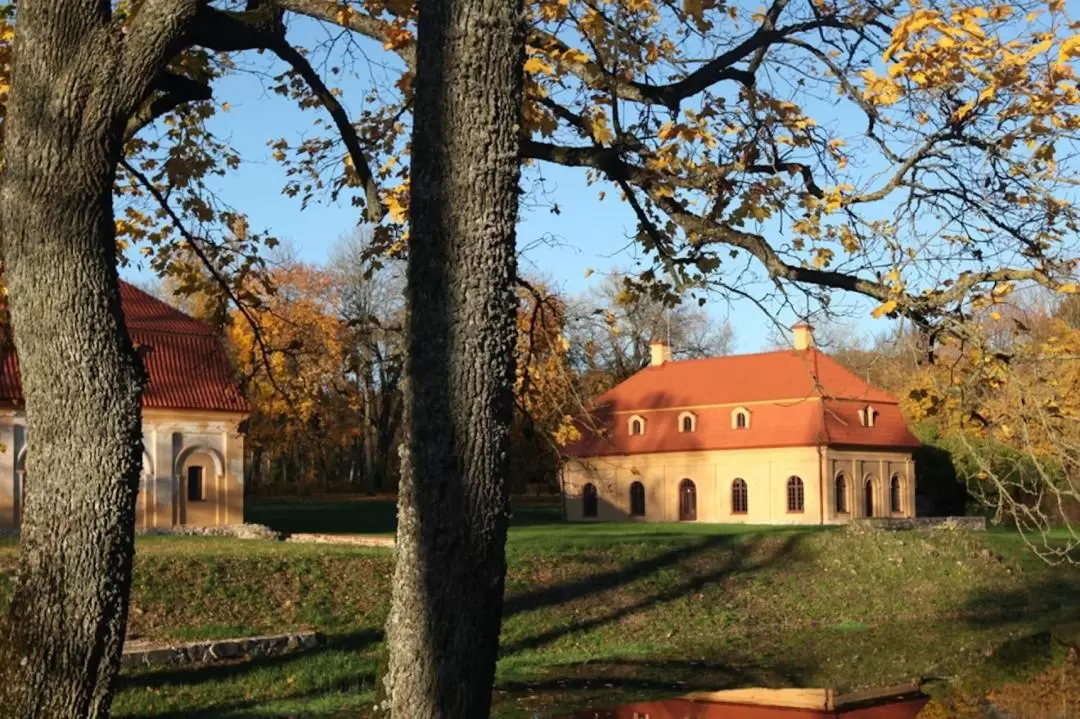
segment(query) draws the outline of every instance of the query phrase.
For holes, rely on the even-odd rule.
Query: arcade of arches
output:
[[[860,517],[914,517],[915,498],[915,466],[909,452],[845,451],[831,448],[801,447],[793,448],[716,451],[688,453],[672,452],[608,457],[589,460],[569,460],[563,467],[564,516],[571,520],[700,521],[722,523],[779,523],[802,524],[841,523]]]
[[[143,444],[143,468],[136,508],[136,528],[146,529],[184,525],[211,526],[243,523],[244,438],[237,429],[244,416],[240,414],[144,410]],[[8,450],[0,454],[0,529],[19,528],[28,493],[33,493],[33,479],[26,471],[26,460],[33,447],[22,413],[13,411],[0,418],[0,443]]]

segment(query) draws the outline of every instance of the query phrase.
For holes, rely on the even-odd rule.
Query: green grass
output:
[[[1058,640],[1080,636],[1080,571],[1049,567],[1025,552],[1019,539],[1007,533],[859,533],[837,530],[654,524],[562,524],[556,507],[518,509],[508,542],[507,598],[495,703],[496,716],[507,717],[744,685],[864,687],[923,677],[950,677],[957,686],[971,687],[1034,673],[1060,655]],[[307,654],[202,668],[125,674],[116,702],[117,717],[358,716],[370,711],[393,560],[388,550],[233,540],[153,537],[138,540],[131,634],[153,639],[185,639],[313,627],[328,636],[327,648]],[[280,529],[368,533],[393,531],[392,506],[368,499],[313,510],[305,505],[253,504],[250,518]],[[5,595],[16,549],[0,547],[0,595]]]

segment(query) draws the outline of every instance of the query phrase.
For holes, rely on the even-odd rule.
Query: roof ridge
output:
[[[135,318],[125,316],[125,324],[129,329],[133,328],[143,333],[150,333],[177,336],[209,336],[216,337],[217,333],[209,323],[194,317],[131,283],[120,278],[121,292],[126,291],[137,294],[136,301],[147,301],[155,306],[163,309],[170,315],[172,320],[182,320],[198,327],[198,329],[178,329],[174,327],[166,327],[157,322],[148,322]]]

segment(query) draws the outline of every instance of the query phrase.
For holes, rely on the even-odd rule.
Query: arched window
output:
[[[732,484],[732,513],[737,514],[744,514],[748,512],[748,491],[746,482],[740,478],[736,478]]]
[[[641,517],[645,516],[645,490],[642,482],[634,481],[630,487],[630,515],[634,517]]]
[[[629,419],[629,435],[634,436],[643,435],[645,431],[645,419],[639,416],[635,415]]]
[[[847,479],[843,472],[836,475],[835,482],[835,507],[837,513],[848,513],[847,494]]]
[[[874,483],[872,475],[865,478],[864,489],[864,512],[866,517],[874,517]]]
[[[893,475],[890,481],[890,513],[902,513],[901,488],[901,483],[899,475]]]
[[[804,512],[804,486],[802,480],[796,476],[791,476],[787,483],[787,506],[788,512]]]
[[[878,412],[871,406],[867,406],[859,411],[860,421],[863,426],[871,428],[875,426],[876,418],[878,416]]]
[[[596,517],[598,506],[596,487],[591,483],[587,483],[583,488],[582,494],[583,512],[583,517]]]
[[[693,413],[687,412],[682,412],[679,417],[679,431],[684,433],[693,432],[696,430],[696,417]]]
[[[696,487],[693,481],[689,479],[684,479],[680,482],[679,489],[679,521],[696,521]]]
[[[742,407],[738,407],[733,410],[731,416],[731,423],[732,429],[740,430],[749,428],[751,417],[749,410]]]

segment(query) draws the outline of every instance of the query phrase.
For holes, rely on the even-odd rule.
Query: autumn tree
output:
[[[133,550],[134,506],[141,463],[140,365],[125,328],[120,308],[116,240],[128,230],[117,222],[114,198],[119,167],[144,128],[190,102],[209,99],[207,51],[269,50],[284,59],[320,96],[355,151],[351,164],[359,182],[373,187],[354,130],[304,57],[286,42],[281,8],[253,0],[244,10],[224,10],[196,0],[155,0],[116,4],[81,0],[23,1],[12,20],[11,5],[4,7],[0,57],[3,68],[3,174],[0,180],[0,233],[3,237],[4,274],[33,445],[26,467],[35,487],[27,495],[17,576],[0,653],[0,705],[7,717],[107,716],[123,643]],[[125,163],[128,175],[143,184],[141,191],[161,202],[162,219],[180,222],[159,180],[147,176],[143,170]],[[186,229],[185,240],[209,259],[213,255]],[[372,218],[381,216],[381,203],[372,191],[368,196]],[[224,264],[233,259],[228,250],[215,256]]]
[[[971,319],[1026,283],[1075,294],[1075,60],[1080,47],[1064,2],[951,3],[773,0],[761,8],[717,0],[596,2],[592,0],[530,0],[525,9],[524,96],[511,107],[502,74],[514,31],[513,4],[478,0],[432,3],[290,0],[105,2],[21,0],[14,25],[7,5],[0,35],[0,106],[5,144],[0,213],[6,279],[35,448],[27,466],[39,492],[30,494],[8,640],[0,655],[0,704],[18,717],[105,714],[123,633],[138,459],[138,364],[123,329],[116,292],[117,240],[163,274],[194,283],[189,254],[236,307],[254,301],[245,291],[269,236],[209,189],[208,181],[244,161],[211,129],[210,118],[228,105],[212,91],[246,50],[262,51],[271,89],[321,113],[302,139],[274,138],[271,150],[288,173],[284,192],[306,205],[327,197],[355,202],[375,224],[375,252],[409,253],[412,320],[409,408],[411,474],[406,472],[401,560],[390,633],[395,710],[478,708],[495,639],[503,523],[494,512],[509,403],[499,383],[514,347],[512,293],[503,282],[509,206],[494,188],[514,184],[510,160],[578,168],[597,184],[598,201],[623,201],[636,220],[635,238],[647,263],[635,281],[661,297],[698,287],[798,314],[835,304],[841,292],[864,298],[867,313],[911,319],[934,347],[975,357],[965,378],[994,383],[1009,368]],[[352,115],[303,49],[288,42],[285,18],[298,15],[372,39],[385,50],[389,78],[372,86],[371,102]],[[429,574],[441,546],[461,547],[481,574]],[[468,64],[477,32],[458,11],[467,6],[489,13],[483,69]],[[487,124],[455,115],[492,110],[522,123],[512,142]],[[462,299],[460,275],[442,276],[435,264],[449,258],[475,268],[472,300]],[[471,405],[456,405],[467,362],[488,362]],[[441,54],[424,49],[424,17],[453,29]],[[472,185],[459,184],[462,158],[482,157],[499,171],[471,173]],[[360,73],[342,54],[324,65],[341,72]],[[455,330],[483,326],[484,349]],[[54,530],[64,521],[77,528],[66,545]],[[468,70],[495,83],[491,93],[468,80]],[[458,323],[457,311],[478,313],[481,324]],[[433,537],[444,529],[460,541],[438,546]],[[481,263],[463,237],[490,252]],[[435,77],[448,96],[427,96]],[[455,630],[440,622],[456,606]],[[436,507],[428,492],[451,494]]]
[[[338,314],[341,303],[340,288],[330,272],[297,262],[275,266],[268,275],[274,289],[245,314],[233,309],[226,329],[229,346],[253,410],[248,427],[248,443],[253,454],[252,469],[266,465],[298,483],[335,475],[335,462],[350,449],[360,429],[359,395],[351,389],[347,327]]]
[[[515,491],[544,487],[554,489],[557,485],[561,446],[578,437],[572,418],[585,410],[589,397],[573,362],[574,351],[568,329],[568,302],[542,280],[519,278],[515,355],[514,422],[512,427],[509,477]]]

